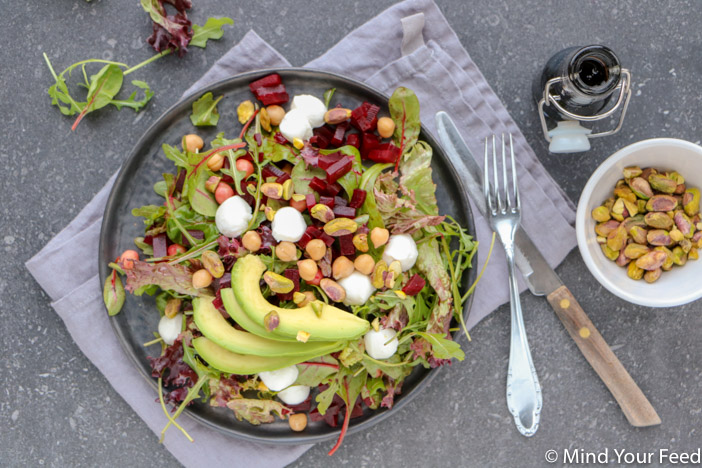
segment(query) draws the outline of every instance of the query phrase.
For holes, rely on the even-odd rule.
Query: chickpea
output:
[[[307,424],[307,415],[304,413],[298,413],[292,414],[289,418],[289,425],[292,430],[296,432],[301,432],[306,428]]]
[[[204,144],[203,139],[199,135],[193,134],[186,134],[183,141],[184,148],[189,152],[193,153],[198,151],[203,148]]]
[[[139,253],[134,250],[129,249],[124,251],[120,256],[120,260],[122,264],[123,269],[129,270],[133,268],[134,264],[133,261],[139,259]]]
[[[271,105],[266,107],[266,108],[271,125],[275,126],[279,126],[284,117],[286,112],[281,106],[277,105]]]
[[[322,259],[326,253],[326,244],[320,239],[313,239],[307,243],[305,249],[307,253],[311,259],[317,261]]]
[[[281,261],[285,262],[289,262],[293,261],[297,259],[297,250],[295,245],[291,242],[285,241],[281,241],[275,248],[275,254]]]
[[[224,164],[224,156],[219,153],[215,153],[208,157],[207,166],[211,171],[216,172],[222,168]]]
[[[315,279],[318,269],[318,267],[315,261],[311,259],[307,259],[296,262],[297,264],[300,276],[305,281],[309,282]]]
[[[347,277],[353,273],[354,269],[354,263],[345,256],[339,256],[333,263],[332,267],[332,271],[334,279],[339,280]]]
[[[373,258],[368,254],[362,254],[357,257],[354,262],[354,267],[361,273],[365,275],[370,275],[375,267],[375,262]]]
[[[382,228],[376,227],[371,230],[370,237],[372,243],[375,248],[379,247],[386,244],[389,238],[389,230]]]
[[[377,129],[380,136],[384,138],[389,138],[393,135],[395,128],[395,123],[391,118],[387,117],[381,117],[377,123]]]
[[[243,235],[242,239],[242,243],[245,249],[249,250],[251,252],[257,252],[261,248],[262,242],[261,237],[258,232],[254,231],[248,231]]]
[[[199,289],[208,287],[212,283],[213,279],[212,275],[205,269],[200,269],[193,274],[192,280],[192,284],[194,288]]]

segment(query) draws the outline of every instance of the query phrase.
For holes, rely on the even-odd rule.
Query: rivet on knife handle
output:
[[[566,286],[561,286],[546,297],[548,301],[585,357],[615,398],[627,419],[633,426],[642,427],[657,425],[661,423],[660,418],[651,404],[605,341]]]

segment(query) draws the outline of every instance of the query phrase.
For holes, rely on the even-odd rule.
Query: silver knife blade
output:
[[[483,216],[486,217],[486,207],[482,187],[482,170],[460,134],[455,124],[446,112],[440,111],[435,117],[439,138],[450,161],[460,178],[463,186],[466,190],[474,204]],[[527,233],[519,225],[515,237],[515,261],[532,294],[539,296],[549,294],[564,284],[539,251]]]

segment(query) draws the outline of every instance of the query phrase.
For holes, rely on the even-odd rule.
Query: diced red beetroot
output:
[[[384,143],[369,152],[367,156],[371,161],[382,163],[395,163],[400,155],[400,149],[391,143]]]
[[[338,237],[339,241],[339,248],[340,254],[346,256],[350,256],[355,255],[356,251],[355,247],[353,243],[353,234],[349,234],[347,235]]]
[[[353,110],[351,116],[351,123],[354,127],[363,132],[367,132],[375,129],[377,125],[377,117],[380,107],[368,102],[363,102],[360,106]]]
[[[313,136],[310,140],[310,143],[318,147],[319,148],[324,149],[328,147],[334,135],[334,133],[329,125],[324,125],[324,126],[313,129]]]
[[[279,176],[276,180],[277,183],[281,184],[285,182],[286,180],[291,179],[291,177],[289,173],[283,171],[283,174]]]
[[[313,206],[317,203],[316,198],[314,194],[305,194],[305,199],[308,210],[311,210]]]
[[[288,142],[286,138],[280,132],[276,132],[274,135],[274,141],[280,144],[287,144]]]
[[[343,122],[337,125],[332,138],[330,142],[332,146],[338,147],[342,145],[344,141],[344,137],[347,129],[348,129],[349,123],[347,122]]]
[[[254,96],[266,106],[276,104],[283,104],[289,101],[289,96],[283,84],[276,85],[278,86],[264,87],[260,87],[253,91]]]
[[[224,307],[223,302],[221,296],[220,289],[216,290],[215,297],[212,302],[212,305],[221,313],[222,311],[226,312],[226,310]]]
[[[327,174],[327,182],[330,184],[335,183],[338,179],[342,177],[352,169],[352,159],[349,157],[344,157],[335,163],[326,170]]]
[[[317,147],[317,148],[324,149],[328,147],[329,143],[330,142],[322,137],[323,136],[317,135],[313,135],[309,140],[310,144]]]
[[[335,183],[328,184],[326,189],[325,194],[333,197],[337,196],[341,191],[344,188],[337,182],[333,182]]]
[[[347,200],[344,198],[339,196],[335,196],[334,199],[334,205],[337,206],[347,206],[348,204]]]
[[[365,201],[367,194],[365,190],[359,189],[354,189],[352,197],[348,205],[349,206],[357,209],[361,207]]]
[[[353,146],[358,149],[359,149],[361,145],[361,141],[360,137],[358,133],[351,133],[353,134],[348,134],[346,137],[346,144],[349,145]]]
[[[153,237],[152,245],[153,247],[153,255],[155,258],[159,258],[167,256],[167,238],[165,233],[161,233]]]
[[[367,159],[370,152],[371,151],[379,146],[381,141],[379,136],[373,133],[363,133],[362,138],[361,148],[360,152],[363,159]]]
[[[283,274],[287,278],[293,281],[294,287],[292,291],[288,293],[282,294],[277,294],[280,300],[292,300],[294,292],[300,291],[300,279],[299,270],[295,269],[286,269]]]
[[[334,208],[335,204],[335,200],[334,197],[322,196],[320,196],[319,203],[327,206],[330,208]]]
[[[327,154],[320,154],[318,158],[317,164],[321,169],[325,170],[337,162],[345,156],[339,151],[333,153]]]
[[[419,293],[424,287],[426,283],[424,279],[418,274],[414,274],[412,278],[408,282],[402,289],[403,292],[408,295],[413,296]]]
[[[325,244],[327,247],[331,247],[334,242],[335,238],[320,230],[320,233],[318,238],[322,240]]]
[[[334,215],[337,217],[351,218],[355,218],[356,216],[356,209],[348,206],[338,206],[333,208]]]
[[[204,238],[204,232],[199,230],[188,230],[187,232],[195,239],[199,240],[203,240]],[[182,242],[185,247],[189,247],[190,243],[188,242],[187,238],[184,237]]]
[[[256,89],[264,87],[273,87],[282,84],[282,80],[279,74],[273,73],[254,81],[249,84],[250,90],[255,93]]]
[[[149,245],[153,245],[153,236],[151,235],[146,235],[144,238],[143,242]]]
[[[322,232],[320,229],[314,226],[308,226],[303,234],[301,238],[297,243],[303,250],[307,244],[310,240],[318,238]]]
[[[315,176],[310,182],[309,187],[313,190],[322,193],[326,192],[328,186],[327,182]]]
[[[271,177],[278,178],[286,174],[286,173],[272,163],[269,163],[262,168],[262,175],[264,179]]]

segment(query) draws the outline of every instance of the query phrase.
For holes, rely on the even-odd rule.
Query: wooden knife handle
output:
[[[548,301],[585,357],[615,398],[629,422],[634,426],[639,427],[658,425],[662,422],[651,404],[600,334],[566,286],[561,286],[546,297]]]

